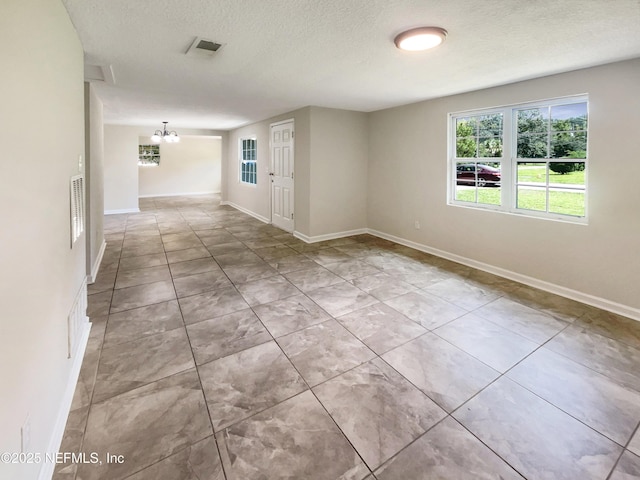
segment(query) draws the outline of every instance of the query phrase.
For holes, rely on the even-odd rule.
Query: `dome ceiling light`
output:
[[[394,43],[399,49],[407,51],[421,51],[436,47],[444,41],[447,35],[447,31],[445,29],[438,27],[419,27],[401,33],[395,37]]]

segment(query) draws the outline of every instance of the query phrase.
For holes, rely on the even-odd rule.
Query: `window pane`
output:
[[[518,133],[547,133],[548,129],[549,111],[548,107],[544,107],[540,108],[518,110],[517,121]]]
[[[500,172],[500,162],[489,165],[478,163],[470,163],[458,162],[456,165],[456,182],[455,199],[461,201],[494,205],[501,205]]]
[[[456,185],[455,198],[458,201],[471,202],[476,203],[477,188],[470,186]]]
[[[559,133],[554,133],[551,137],[551,152],[553,158],[573,158],[586,159],[587,137],[586,132],[561,132]]]
[[[502,136],[502,114],[492,114],[478,117],[478,136],[483,137],[497,136],[500,137]]]
[[[478,188],[478,197],[477,202],[482,204],[497,205],[501,205],[501,187],[496,187],[494,188]]]
[[[477,142],[475,137],[461,137],[456,139],[456,158],[472,158],[477,156]]]
[[[524,186],[518,186],[517,191],[517,208],[538,211],[546,212],[546,187]]]
[[[538,183],[546,185],[547,181],[547,163],[532,163],[518,162],[517,167],[517,183]]]
[[[561,184],[567,186],[571,185],[575,188],[584,188],[585,184],[585,162],[574,162],[570,163],[560,162],[549,162],[549,180],[550,184]]]
[[[502,157],[503,150],[502,139],[499,137],[486,137],[479,139],[478,152],[478,156],[482,158],[498,157]]]
[[[456,182],[455,199],[459,201],[471,202],[475,203],[477,199],[477,188],[475,187],[476,175],[476,163],[470,163],[458,162],[456,165]]]
[[[551,188],[549,192],[549,212],[582,217],[585,215],[585,200],[584,191],[574,191],[557,189]]]
[[[519,133],[517,140],[517,158],[548,158],[548,147],[547,143],[548,139],[548,134],[526,134],[520,135]]]
[[[458,162],[456,166],[456,183],[459,185],[475,185],[476,175],[476,163],[466,163]]]
[[[551,106],[551,128],[555,131],[585,131],[587,128],[587,103],[580,103],[576,104]]]
[[[463,118],[458,118],[456,121],[456,131],[461,130],[463,133],[459,136],[475,136],[477,133],[478,126],[476,117],[465,117]]]
[[[492,205],[501,205],[501,190],[499,187],[495,188],[486,188],[471,186],[456,185],[455,200],[460,201]]]
[[[474,117],[468,117],[456,119],[456,157],[461,158],[472,158],[477,156],[477,123]]]

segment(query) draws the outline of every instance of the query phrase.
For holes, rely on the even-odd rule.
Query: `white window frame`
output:
[[[536,218],[582,224],[588,224],[588,212],[589,130],[589,101],[587,94],[556,98],[518,104],[450,113],[448,117],[448,152],[447,205],[493,211],[502,213],[522,215]],[[586,158],[577,160],[585,164],[585,181],[584,190],[585,212],[584,216],[579,216],[530,210],[518,208],[516,204],[517,178],[517,121],[515,114],[517,110],[540,107],[587,103],[587,151]],[[456,200],[456,190],[457,182],[456,167],[458,163],[463,162],[473,163],[481,160],[476,157],[456,157],[456,120],[465,117],[491,114],[502,113],[503,117],[503,156],[494,158],[501,163],[501,205],[486,204]],[[564,159],[539,158],[540,163],[555,161],[567,163]]]
[[[241,184],[255,187],[257,184],[257,165],[258,161],[257,146],[257,136],[253,135],[254,136],[244,136],[239,138],[238,149],[239,160],[238,167],[239,167],[238,174],[238,180]],[[255,170],[254,174],[255,182],[248,182],[243,179],[243,166],[249,163],[255,163]],[[243,142],[249,140],[253,140],[255,143],[255,159],[245,159],[244,157],[245,151],[243,147]]]

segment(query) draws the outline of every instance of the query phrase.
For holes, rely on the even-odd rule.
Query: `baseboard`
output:
[[[341,238],[368,233],[368,229],[364,228],[353,230],[321,235],[313,236],[309,236],[305,235],[300,232],[296,231],[293,232],[293,236],[307,243],[313,243],[330,240]]]
[[[221,201],[219,205],[227,205],[232,207],[265,223],[270,224],[271,220],[268,218],[251,211],[245,208],[230,201]]]
[[[639,321],[640,321],[640,309],[635,308],[605,299],[551,283],[478,261],[401,238],[379,231],[368,229],[369,234],[427,253],[443,258],[514,281],[570,299]]]
[[[353,230],[313,236],[308,236],[297,231],[292,232],[295,237],[307,243],[313,243],[367,233],[421,251],[465,265],[557,295],[589,305],[636,320],[640,321],[640,309],[635,308],[605,299],[511,271],[455,254],[428,246],[369,228],[362,228]],[[269,219],[229,201],[221,201],[220,205],[228,205],[265,223],[271,223]]]
[[[60,448],[78,380],[92,324],[89,321],[89,317],[84,327],[75,356],[72,360],[71,368],[68,380],[58,412],[55,426],[49,442],[47,453],[57,453]],[[52,478],[56,464],[53,462],[43,462],[39,473],[38,480],[49,480]]]
[[[220,194],[220,191],[205,191],[201,192],[191,192],[173,193],[157,194],[143,195],[139,195],[138,198],[146,198],[163,197],[186,196],[201,195],[216,194]]]
[[[97,277],[99,269],[106,247],[106,242],[103,237],[103,240],[101,246],[97,256],[92,266],[90,275],[87,278],[87,283],[90,284],[94,283]]]
[[[106,215],[121,214],[134,213],[138,213],[140,212],[139,208],[134,208],[132,209],[125,209],[109,210],[105,210],[104,213]]]

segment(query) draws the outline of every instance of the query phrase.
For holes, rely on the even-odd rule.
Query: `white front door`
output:
[[[271,125],[270,134],[271,164],[271,194],[272,224],[288,232],[293,232],[294,228],[294,150],[293,146],[294,138],[294,123],[292,119],[282,123]]]

